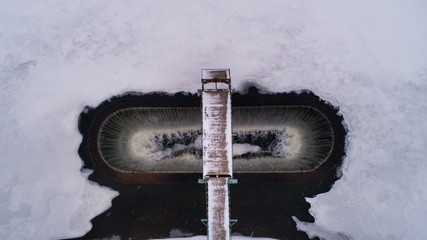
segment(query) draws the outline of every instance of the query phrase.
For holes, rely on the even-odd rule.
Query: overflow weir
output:
[[[97,108],[85,107],[79,118],[79,130],[84,137],[78,152],[84,163],[83,167],[95,170],[94,175],[101,174],[116,182],[128,184],[191,182],[203,173],[202,148],[202,121],[201,100],[199,95],[188,93],[169,94],[165,93],[143,93],[131,92],[104,101]],[[338,115],[338,110],[309,91],[285,93],[260,93],[258,88],[249,84],[245,91],[231,94],[233,127],[233,175],[242,182],[276,181],[294,182],[321,181],[325,174],[335,176],[345,154],[345,139],[346,133],[342,116]]]

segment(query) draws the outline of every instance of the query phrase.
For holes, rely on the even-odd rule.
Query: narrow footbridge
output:
[[[203,179],[198,181],[206,184],[207,210],[207,219],[201,219],[206,224],[208,231],[207,238],[213,240],[230,239],[230,226],[237,221],[230,219],[229,184],[238,182],[233,178],[232,149],[231,95],[231,81],[229,69],[220,70],[216,69],[204,69],[202,72],[202,89],[203,139]]]

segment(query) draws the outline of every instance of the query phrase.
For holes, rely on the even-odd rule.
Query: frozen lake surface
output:
[[[81,138],[77,128],[77,117],[85,105],[95,106],[110,96],[132,90],[146,92],[162,90],[169,92],[186,91],[195,92],[200,86],[200,69],[211,67],[230,67],[233,86],[238,88],[244,81],[256,81],[270,90],[280,92],[308,89],[339,108],[349,130],[347,154],[342,170],[343,176],[329,192],[307,200],[311,205],[310,211],[315,217],[315,224],[297,223],[300,229],[327,239],[339,239],[347,236],[358,239],[423,239],[427,234],[427,186],[426,182],[427,120],[427,2],[422,0],[377,2],[367,1],[350,2],[335,1],[312,3],[277,1],[217,1],[213,3],[190,1],[183,4],[173,1],[120,1],[62,2],[52,0],[3,2],[0,12],[0,125],[0,162],[0,239],[53,239],[82,236],[91,229],[90,220],[110,207],[117,192],[86,180],[89,173],[80,173],[82,163],[77,153]]]

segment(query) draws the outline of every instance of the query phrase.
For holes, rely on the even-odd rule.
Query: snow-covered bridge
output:
[[[232,165],[232,137],[231,114],[231,91],[230,72],[228,69],[224,70],[216,70],[204,69],[202,72],[202,103],[203,125],[203,178],[205,183],[207,183],[207,217],[208,239],[230,239],[229,195],[228,185],[233,176]]]

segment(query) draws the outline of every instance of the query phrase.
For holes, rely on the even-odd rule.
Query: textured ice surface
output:
[[[309,89],[341,109],[349,129],[347,157],[344,162],[343,176],[328,193],[309,199],[316,222],[310,230],[310,224],[300,228],[313,232],[338,232],[356,239],[423,239],[427,234],[427,186],[426,182],[427,128],[427,24],[427,1],[330,1],[326,2],[276,1],[219,1],[211,2],[189,1],[185,4],[175,1],[35,1],[4,1],[0,10],[0,134],[0,239],[52,239],[83,235],[90,227],[90,219],[108,207],[115,193],[110,190],[88,183],[79,171],[81,163],[76,151],[81,140],[76,126],[78,114],[85,105],[97,105],[104,99],[127,90],[147,91],[164,90],[171,92],[182,90],[194,91],[200,87],[200,69],[210,67],[231,67],[233,86],[239,86],[243,81],[252,80],[274,91]]]

